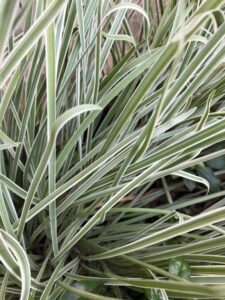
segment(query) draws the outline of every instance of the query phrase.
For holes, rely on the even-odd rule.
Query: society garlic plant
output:
[[[145,0],[141,1],[121,0],[40,0],[18,1],[1,0],[0,7],[0,140],[0,286],[0,299],[62,299],[145,299],[149,300],[188,299],[225,299],[225,193],[223,186],[225,143],[225,0]],[[207,170],[207,162],[220,164],[214,178],[220,182],[219,190],[214,190],[209,179],[196,170]]]

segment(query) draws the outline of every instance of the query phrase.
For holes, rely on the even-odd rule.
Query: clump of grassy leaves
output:
[[[224,71],[225,41],[224,0],[184,1],[144,1],[136,4],[131,1],[86,0],[32,0],[27,2],[2,0],[0,6],[0,60],[1,64],[0,83],[0,140],[0,261],[1,299],[152,299],[225,299],[225,216],[223,183],[217,178],[224,175],[225,105],[224,101],[225,81]],[[134,31],[134,16],[139,18],[139,32]]]

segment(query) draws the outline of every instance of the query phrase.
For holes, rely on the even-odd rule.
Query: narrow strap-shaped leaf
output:
[[[8,248],[12,251],[15,257],[19,267],[22,285],[21,297],[19,298],[22,300],[28,300],[29,298],[31,283],[31,278],[30,267],[27,255],[24,250],[20,245],[18,241],[3,230],[0,230],[0,237],[1,243],[5,243]],[[2,253],[2,255],[7,255],[7,253]]]
[[[1,1],[0,20],[0,26],[1,30],[0,35],[0,65],[2,62],[2,60],[6,44],[9,37],[8,35],[9,35],[13,25],[16,14],[18,7],[19,1],[17,0],[8,2],[7,0],[3,0]]]
[[[211,212],[202,214],[187,221],[181,224],[175,225],[169,228],[162,230],[158,233],[153,234],[148,237],[143,238],[139,240],[129,244],[116,249],[110,250],[105,253],[101,255],[92,256],[91,259],[104,259],[131,252],[156,244],[174,237],[187,232],[192,231],[217,222],[225,220],[225,208],[220,208]]]
[[[205,185],[207,189],[208,193],[209,191],[209,187],[210,189],[209,182],[207,180],[201,177],[195,175],[191,173],[183,171],[180,171],[173,173],[174,175],[181,176],[181,177],[186,178],[193,181],[198,182]]]
[[[52,22],[59,12],[62,6],[67,1],[65,0],[55,0],[38,19],[36,22],[20,41],[20,42],[10,54],[4,62],[1,67],[0,88],[5,81],[8,77],[10,73],[19,63],[24,57],[31,48],[33,45],[39,38],[42,34],[44,29]]]
[[[21,239],[26,220],[27,214],[29,210],[39,183],[40,183],[41,177],[43,174],[46,168],[54,146],[56,139],[58,133],[63,126],[73,118],[82,113],[93,110],[100,110],[100,107],[95,105],[84,105],[82,106],[73,108],[67,111],[60,116],[56,121],[52,128],[51,135],[49,142],[43,154],[42,159],[34,175],[34,177],[27,193],[27,197],[26,197],[21,216],[18,231],[18,238]]]
[[[107,33],[104,32],[102,33],[105,38],[112,39],[114,41],[125,41],[130,43],[134,45],[135,47],[136,45],[136,43],[133,37],[131,36],[120,34],[115,35],[111,35]]]
[[[46,35],[46,55],[47,77],[47,143],[50,141],[51,137],[52,128],[56,121],[56,52],[55,29],[55,25],[51,24],[47,30]],[[48,163],[48,192],[50,193],[54,191],[56,187],[56,145],[53,145],[53,149]],[[57,231],[56,205],[57,204],[52,203],[49,207],[50,223],[51,234],[53,246],[53,250],[54,256],[58,252]],[[53,1],[48,0],[46,4],[50,4]]]

